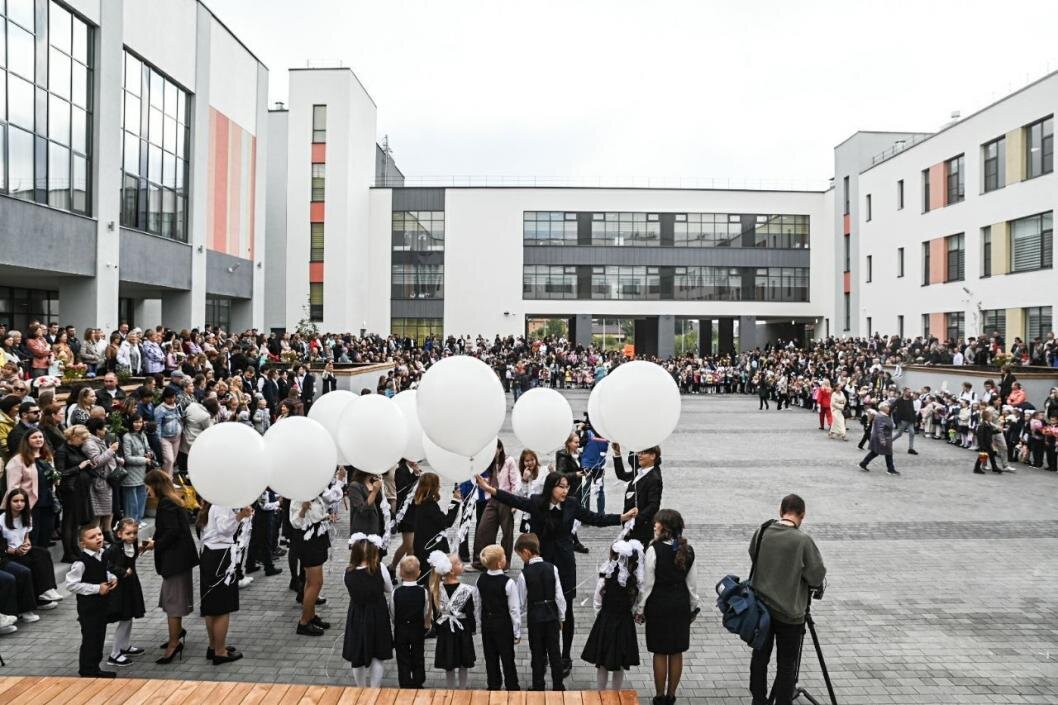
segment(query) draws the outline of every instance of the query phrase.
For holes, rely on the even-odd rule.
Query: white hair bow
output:
[[[628,569],[628,561],[632,556],[636,556],[636,576],[637,585],[643,585],[645,574],[645,559],[643,545],[639,540],[633,539],[628,541],[619,540],[610,547],[617,556],[617,560],[609,560],[601,567],[600,572],[607,577],[612,576],[614,570],[618,570],[618,582],[622,587],[626,586],[630,573]]]
[[[357,542],[366,540],[370,542],[380,549],[383,547],[384,543],[382,537],[376,534],[365,534],[361,532],[357,532],[350,536],[348,544],[349,548],[352,548]]]
[[[450,559],[444,552],[435,550],[428,557],[427,562],[439,576],[447,575],[451,572],[453,567]]]

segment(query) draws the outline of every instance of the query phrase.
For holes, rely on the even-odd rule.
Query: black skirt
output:
[[[462,668],[471,668],[475,665],[476,657],[473,639],[473,623],[471,619],[470,626],[466,626],[466,621],[462,630],[456,627],[454,632],[448,623],[436,625],[436,646],[434,667],[447,671]]]
[[[325,532],[321,535],[314,534],[311,539],[304,539],[304,535],[307,530],[301,530],[294,528],[294,541],[296,548],[297,556],[303,567],[307,568],[321,566],[327,561],[330,547],[330,541],[329,532]]]
[[[133,572],[130,576],[119,576],[117,589],[107,595],[111,619],[115,621],[122,621],[141,618],[145,615],[145,606],[141,584],[137,573]]]
[[[344,636],[343,657],[353,668],[369,666],[373,659],[388,660],[393,656],[393,643],[389,612],[385,599],[384,580],[380,572],[372,575],[365,570],[346,570],[345,581],[350,599]]]
[[[581,658],[587,662],[610,671],[626,670],[633,666],[638,666],[640,662],[637,635],[631,610],[626,610],[620,613],[603,610],[598,613],[582,652]]]
[[[233,578],[229,584],[225,584],[225,574],[231,563],[231,551],[227,549],[211,549],[204,546],[199,566],[200,578],[200,616],[217,616],[239,611],[239,594],[238,581]]]

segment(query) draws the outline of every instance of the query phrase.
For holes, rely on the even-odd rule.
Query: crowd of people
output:
[[[168,633],[158,664],[181,658],[187,634],[182,621],[197,608],[209,632],[207,657],[217,667],[243,657],[226,639],[232,614],[239,610],[239,593],[263,567],[266,577],[284,572],[275,562],[286,556],[291,590],[302,607],[294,633],[316,638],[332,627],[321,615],[324,567],[347,518],[351,562],[344,578],[349,597],[343,653],[358,683],[378,685],[387,659],[396,656],[401,687],[421,687],[425,678],[424,641],[435,638],[435,662],[450,684],[463,686],[476,659],[472,634],[481,633],[489,688],[518,687],[512,652],[526,619],[534,688],[544,688],[547,671],[556,690],[571,671],[578,554],[589,551],[577,538],[579,526],[623,526],[597,577],[594,602],[598,615],[581,657],[596,668],[600,687],[621,685],[624,671],[640,663],[634,622],[645,621],[659,705],[673,702],[698,602],[691,551],[679,513],[662,508],[661,448],[628,455],[595,433],[587,418],[551,463],[527,449],[509,457],[500,442],[489,470],[445,498],[439,477],[407,459],[382,477],[340,468],[328,488],[311,502],[291,502],[269,490],[251,507],[213,507],[195,494],[186,476],[188,453],[197,436],[214,423],[244,423],[263,433],[286,417],[305,414],[317,396],[337,388],[336,364],[389,363],[392,367],[368,393],[391,395],[415,387],[430,365],[450,354],[473,354],[489,364],[515,399],[531,387],[589,388],[625,360],[623,352],[606,352],[558,338],[451,337],[417,342],[393,337],[324,334],[147,330],[123,326],[109,334],[34,323],[24,341],[16,331],[0,330],[0,445],[5,471],[0,578],[0,634],[34,622],[60,601],[49,546],[61,543],[68,591],[76,595],[82,635],[79,669],[84,676],[109,675],[99,665],[128,666],[146,650],[131,644],[132,622],[146,613],[136,560],[148,551],[162,580],[158,604],[167,615]],[[859,419],[873,455],[884,455],[892,468],[892,443],[903,434],[923,435],[975,449],[996,465],[1019,461],[1054,470],[1058,419],[1058,389],[1035,407],[1016,379],[1019,362],[1054,363],[1054,334],[1010,358],[998,336],[961,345],[891,338],[825,339],[804,347],[780,343],[740,354],[681,355],[660,361],[684,394],[747,394],[759,399],[761,409],[806,408],[833,439],[848,440],[846,420]],[[1004,362],[999,381],[960,391],[899,389],[902,365],[917,361],[942,364]],[[628,483],[621,514],[605,514],[603,484],[611,457],[616,479]],[[139,541],[149,498],[156,506],[153,539]],[[505,575],[517,553],[525,566],[516,581]],[[104,646],[108,624],[118,624],[109,655]],[[788,634],[779,636],[780,662],[788,655]],[[479,571],[475,586],[464,576]]]

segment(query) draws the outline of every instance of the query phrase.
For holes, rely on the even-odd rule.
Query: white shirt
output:
[[[505,592],[507,600],[508,608],[513,627],[513,636],[515,640],[520,639],[521,629],[521,618],[522,610],[519,589],[514,580],[508,580],[505,585]],[[504,575],[503,571],[496,569],[491,569],[487,571],[487,575],[497,576]]]
[[[85,566],[82,560],[73,561],[65,580],[65,588],[72,593],[80,595],[95,595],[99,594],[99,584],[82,582]],[[103,550],[101,549],[95,552],[84,551],[101,562],[103,559]],[[117,578],[107,570],[106,577],[108,582]]]
[[[646,551],[645,579],[643,588],[640,592],[634,611],[635,614],[642,614],[647,600],[652,590],[655,581],[656,559],[656,552],[652,544]],[[690,599],[690,607],[692,611],[698,607],[700,600],[697,593],[696,580],[696,572],[693,565],[686,575],[686,583]]]
[[[203,546],[216,550],[226,550],[234,544],[234,535],[240,523],[236,516],[236,511],[230,508],[211,505],[208,515],[208,519],[201,536],[201,542]]]
[[[22,517],[17,515],[12,522],[15,528],[8,529],[7,525],[5,513],[0,513],[0,532],[6,541],[9,548],[19,548],[24,542],[26,536],[32,529],[23,525]]]
[[[555,601],[558,608],[560,622],[564,620],[566,609],[566,603],[559,573],[556,566],[554,569],[555,591]],[[527,612],[527,587],[523,575],[520,573],[517,579],[517,590],[520,603],[521,617],[524,617]],[[539,555],[529,560],[528,566],[543,560]],[[518,621],[520,626],[521,618]]]

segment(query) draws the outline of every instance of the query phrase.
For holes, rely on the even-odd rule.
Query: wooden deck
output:
[[[8,705],[42,705],[48,703],[67,705],[209,705],[214,702],[228,705],[639,705],[635,691],[506,692],[502,691],[377,689],[327,686],[230,682],[128,679],[87,679],[64,677],[0,677],[0,701]]]

